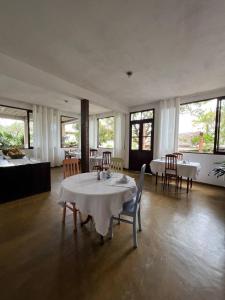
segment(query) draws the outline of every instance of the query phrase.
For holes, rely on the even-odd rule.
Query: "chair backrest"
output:
[[[141,171],[137,185],[136,203],[137,206],[140,203],[142,194],[143,187],[144,181],[144,177],[146,168],[146,164],[143,164],[141,168]]]
[[[71,158],[71,156],[69,150],[65,150],[64,155],[65,155],[65,159]]]
[[[73,158],[67,158],[69,159],[64,159],[63,162],[63,168],[64,178],[74,175],[79,174],[80,172],[80,163],[79,159]]]
[[[111,159],[111,155],[113,154],[109,151],[104,151],[103,154],[103,160],[102,158],[103,165],[110,165]]]
[[[165,157],[165,173],[168,170],[177,171],[177,156],[173,154],[167,154]]]
[[[122,158],[114,157],[111,158],[110,169],[115,172],[119,172],[123,170],[123,168],[124,162]]]
[[[96,149],[90,149],[90,157],[92,157],[97,156],[98,150]]]
[[[183,153],[178,152],[174,152],[176,153],[173,153],[174,156],[175,154],[178,160],[183,160]]]

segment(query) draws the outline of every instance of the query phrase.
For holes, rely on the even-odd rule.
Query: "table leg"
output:
[[[158,172],[156,172],[156,184],[157,186],[158,176]]]
[[[100,244],[103,245],[104,245],[104,236],[102,235],[100,235]]]
[[[189,191],[189,176],[187,179],[187,194]]]

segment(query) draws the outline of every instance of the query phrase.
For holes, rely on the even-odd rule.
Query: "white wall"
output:
[[[187,160],[199,162],[201,165],[201,169],[197,179],[198,182],[201,182],[225,187],[225,178],[223,179],[224,178],[217,179],[217,177],[212,175],[208,177],[208,173],[216,166],[214,162],[220,162],[225,161],[225,155],[204,154],[195,153],[184,153],[184,160]]]

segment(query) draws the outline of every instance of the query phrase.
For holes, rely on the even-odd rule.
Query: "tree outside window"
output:
[[[33,124],[30,120],[32,117],[32,112],[25,109],[15,108],[14,107],[0,106],[0,149],[5,150],[3,149],[16,148],[29,148],[32,146],[30,142],[31,142],[30,137],[32,136],[33,128]]]
[[[114,148],[114,117],[107,117],[105,118],[99,118],[98,121],[98,147],[107,148]]]
[[[179,137],[179,151],[187,151],[203,153],[213,153],[214,149],[215,131],[216,110],[217,106],[217,99],[213,99],[211,100],[203,101],[182,105],[180,106]]]
[[[73,117],[63,116],[61,116],[61,144],[62,148],[75,148],[79,146],[80,132],[80,123],[78,119]]]

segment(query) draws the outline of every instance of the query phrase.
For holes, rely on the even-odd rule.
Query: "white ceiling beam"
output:
[[[106,97],[97,94],[81,87],[73,83],[68,82],[56,76],[49,73],[45,72],[30,65],[15,59],[4,54],[0,52],[0,72],[5,75],[13,78],[33,85],[47,90],[56,92],[63,95],[74,98],[75,100],[83,98],[84,99],[88,99],[91,103],[99,105],[117,112],[122,112],[126,113],[129,111],[128,107],[120,103]]]

